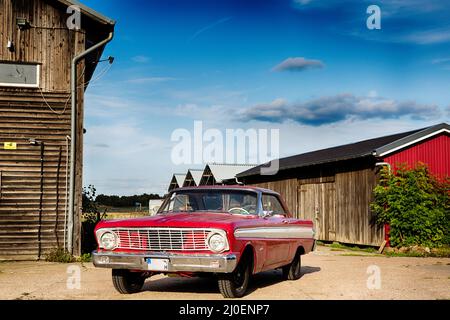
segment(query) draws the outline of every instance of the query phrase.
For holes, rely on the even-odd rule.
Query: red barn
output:
[[[282,194],[295,217],[314,220],[316,224],[316,233],[319,240],[368,245],[379,245],[385,240],[385,231],[383,227],[376,224],[369,206],[373,199],[373,190],[377,183],[381,166],[389,166],[395,170],[399,163],[406,163],[412,166],[419,162],[427,164],[431,172],[441,178],[450,175],[450,125],[443,123],[431,127],[362,141],[345,145],[315,151],[279,159],[279,172],[274,175],[260,175],[261,165],[238,174],[237,179],[244,183],[272,189]]]
[[[422,162],[426,164],[432,173],[438,177],[442,178],[449,175],[450,169],[450,147],[449,126],[446,124],[441,124],[420,131],[377,150],[379,157],[395,168],[398,163],[406,163],[412,167],[418,162]]]

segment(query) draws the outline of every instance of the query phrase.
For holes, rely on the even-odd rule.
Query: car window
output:
[[[223,212],[235,214],[248,214],[257,215],[257,194],[254,192],[235,190],[192,190],[180,190],[172,193],[162,206],[158,212],[161,213],[186,212],[212,211],[219,212]]]
[[[287,214],[286,213],[278,198],[276,196],[272,195],[263,194],[262,197],[262,203],[264,214],[274,215],[278,214],[283,215]]]

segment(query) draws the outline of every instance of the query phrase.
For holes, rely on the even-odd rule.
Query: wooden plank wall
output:
[[[323,176],[323,171],[317,171],[315,175],[312,170],[292,173],[287,177],[280,178],[274,177],[274,181],[263,182],[249,181],[248,184],[273,190],[280,193],[296,218],[310,219],[321,224],[318,228],[318,240],[335,241],[352,244],[370,245],[379,246],[384,239],[384,232],[382,227],[376,225],[373,220],[373,216],[369,209],[369,204],[373,198],[373,189],[376,184],[377,177],[375,169],[363,162],[362,164],[338,164],[333,175],[327,174]],[[315,212],[318,208],[320,220],[316,220]],[[325,209],[331,206],[334,208]]]
[[[47,94],[48,101],[54,112],[36,95],[33,100],[30,93],[26,99],[19,95],[7,95],[3,93],[0,97],[0,173],[2,177],[0,187],[0,259],[12,259],[16,260],[41,258],[50,249],[58,245],[63,245],[66,196],[66,181],[67,157],[69,150],[66,136],[70,134],[70,107],[66,106],[67,95],[57,94]],[[40,215],[40,179],[41,169],[40,146],[31,146],[28,139],[36,139],[44,142],[43,188],[42,213]],[[4,142],[17,142],[17,150],[5,150],[3,146]]]
[[[382,227],[376,225],[373,220],[373,215],[370,211],[369,204],[373,198],[373,189],[376,184],[376,174],[374,168],[368,168],[356,170],[351,167],[340,167],[336,175],[336,241],[347,243],[380,246],[384,239],[384,232]]]
[[[66,20],[68,15],[52,6],[47,1],[37,0],[0,0],[0,51],[0,60],[7,61],[35,62],[41,64],[41,89],[45,92],[67,92],[70,87],[70,67],[71,59],[77,49],[74,44],[76,33],[68,29],[66,25]],[[24,17],[28,19],[33,26],[39,27],[20,31],[16,25],[16,17]],[[6,44],[8,40],[13,41],[15,49],[12,53],[7,49]]]
[[[0,61],[27,62],[40,63],[40,89],[0,88],[0,168],[2,195],[0,199],[0,260],[11,259],[35,259],[39,257],[39,245],[41,248],[41,259],[45,251],[63,242],[64,214],[66,195],[65,185],[66,175],[66,136],[70,134],[70,63],[73,56],[85,49],[86,36],[84,30],[76,31],[68,30],[66,26],[67,15],[63,7],[58,8],[50,4],[57,2],[41,0],[0,0],[0,43],[5,44],[9,39],[15,43],[15,49],[12,53],[4,45],[0,46]],[[76,186],[74,228],[74,254],[80,253],[81,200],[82,180],[83,107],[84,91],[82,87],[83,77],[79,76],[78,85],[76,167]],[[45,143],[43,209],[41,218],[39,213],[40,191],[40,150],[38,146],[31,146],[27,140],[31,138],[41,140]],[[26,17],[34,27],[20,31],[16,25],[16,17]],[[2,142],[14,142],[18,144],[17,150],[4,150]],[[79,63],[78,74],[83,74],[85,64]],[[61,162],[59,160],[61,148]]]
[[[284,200],[290,211],[294,217],[300,218],[298,212],[297,188],[297,178],[292,178],[294,179],[289,179],[273,181],[252,184],[254,186],[273,190],[281,194]]]

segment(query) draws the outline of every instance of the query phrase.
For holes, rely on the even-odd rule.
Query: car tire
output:
[[[142,273],[136,272],[132,272],[126,269],[112,269],[112,278],[113,284],[115,288],[119,293],[124,294],[131,294],[140,292],[144,284],[145,278]]]
[[[218,280],[219,289],[224,298],[239,298],[244,296],[247,290],[249,282],[251,275],[251,264],[248,258],[243,257],[233,273],[229,274],[221,275]]]
[[[283,267],[282,266],[283,279],[288,280],[296,280],[300,278],[301,276],[301,253],[297,252],[293,260],[290,264]]]

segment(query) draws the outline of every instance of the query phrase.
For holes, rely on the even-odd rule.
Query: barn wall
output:
[[[335,186],[336,190],[336,241],[347,243],[380,246],[384,239],[384,232],[382,227],[375,224],[373,215],[370,210],[369,205],[373,198],[373,190],[377,182],[377,176],[374,167],[362,168],[356,168],[352,166],[341,166],[336,174]]]
[[[413,166],[418,162],[422,162],[427,164],[431,172],[440,177],[450,176],[450,136],[447,134],[440,134],[440,135],[433,137],[415,145],[399,151],[384,158],[385,161],[391,164],[394,168],[401,163],[406,163],[411,166]]]
[[[39,246],[42,255],[51,248],[63,243],[64,233],[64,213],[66,197],[66,184],[67,156],[69,152],[66,136],[70,134],[70,108],[63,112],[66,99],[66,95],[54,94],[48,97],[51,107],[62,115],[55,114],[36,97],[34,102],[30,95],[25,99],[20,95],[0,95],[0,173],[1,177],[0,190],[0,259],[36,259],[39,255]],[[40,146],[33,146],[28,142],[29,138],[44,141],[43,190],[42,211],[40,214],[41,167]],[[17,150],[6,150],[2,147],[4,142],[17,142]],[[39,244],[39,233],[41,237]]]
[[[294,217],[299,217],[297,209],[298,204],[297,197],[297,178],[293,178],[289,179],[258,183],[251,184],[254,186],[273,190],[281,194],[284,200],[290,211]]]
[[[283,177],[275,176],[263,176],[244,179],[245,184],[271,189],[281,194],[294,216],[298,218],[312,220],[316,226],[316,232],[318,240],[335,241],[346,243],[379,246],[384,239],[384,232],[382,227],[375,224],[373,215],[369,209],[369,205],[373,198],[373,189],[377,182],[377,173],[372,159],[361,159],[363,160],[335,163],[332,167],[322,166],[309,168],[282,173]],[[264,178],[266,181],[257,181]]]
[[[36,1],[24,0],[0,0],[0,51],[0,60],[15,62],[32,62],[41,64],[41,76],[40,81],[42,91],[46,92],[53,91],[68,92],[70,87],[70,65],[72,56],[77,48],[74,45],[76,33],[68,29],[66,25],[66,20],[68,15],[53,6],[49,5],[47,1],[35,0]],[[16,17],[24,17],[28,19],[31,25],[40,27],[20,31],[16,25]],[[8,40],[12,40],[15,45],[15,49],[12,53],[7,49],[6,44]],[[83,42],[82,38],[78,37],[78,41]]]
[[[0,86],[0,259],[35,259],[44,256],[45,252],[63,242],[64,214],[66,195],[66,158],[68,153],[66,136],[70,135],[70,62],[74,54],[85,50],[85,31],[69,31],[66,26],[67,12],[48,4],[54,2],[39,0],[0,0],[0,44],[12,40],[15,45],[15,51],[10,53],[4,45],[0,46],[0,61],[33,62],[41,64],[40,81],[40,88],[36,89],[10,88]],[[80,253],[80,226],[82,178],[83,101],[84,93],[81,76],[78,85],[76,167],[76,187],[74,227],[74,254]],[[40,213],[40,147],[29,145],[29,138],[43,141],[45,145],[43,187],[43,205]],[[20,31],[16,25],[15,17],[26,17],[36,28]],[[17,150],[4,150],[3,142],[17,142]],[[78,68],[78,74],[82,74],[85,69],[82,62]]]

